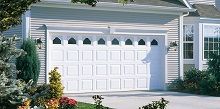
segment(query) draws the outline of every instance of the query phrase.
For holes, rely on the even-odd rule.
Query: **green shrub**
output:
[[[23,45],[20,47],[25,51],[26,51],[27,54],[25,56],[21,56],[17,58],[16,65],[17,70],[21,71],[20,72],[18,75],[19,80],[20,79],[22,79],[26,82],[27,82],[32,79],[33,79],[35,85],[37,83],[39,75],[40,69],[40,63],[36,49],[35,42],[30,39],[26,39],[28,40],[24,41]]]
[[[60,99],[61,98],[63,94],[63,90],[64,88],[61,82],[61,76],[57,70],[59,68],[54,68],[54,70],[53,70],[49,73],[50,77],[49,78],[49,89],[50,87],[49,94],[50,94],[49,97],[52,98]]]
[[[138,108],[140,109],[166,109],[166,107],[169,102],[170,101],[168,101],[163,98],[160,99],[162,100],[156,101],[151,101],[153,102],[149,104],[141,107]]]

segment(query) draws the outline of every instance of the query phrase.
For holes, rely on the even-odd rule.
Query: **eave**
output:
[[[92,7],[85,4],[81,4],[77,3],[77,4],[66,2],[48,2],[44,1],[39,3],[33,5],[33,6],[42,7],[46,7],[63,8],[81,9],[95,10],[112,11],[129,12],[145,13],[149,13],[166,14],[177,15],[181,15],[185,12],[193,12],[197,10],[195,9],[186,8],[174,7],[158,6],[146,5],[128,4],[114,3],[102,2],[98,2],[95,7]]]

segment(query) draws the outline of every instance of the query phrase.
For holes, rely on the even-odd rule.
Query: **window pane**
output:
[[[219,50],[218,43],[214,43],[214,50]]]
[[[132,45],[132,41],[129,39],[128,38],[125,42],[125,45]]]
[[[151,43],[151,45],[158,45],[158,44],[157,40],[153,39]]]
[[[138,43],[138,45],[145,45],[145,42],[142,38]]]
[[[183,31],[184,35],[183,33],[184,37],[183,41],[193,41],[194,34],[194,30],[193,25],[184,25],[183,27]]]
[[[68,44],[76,44],[76,40],[74,38],[70,38],[68,41]]]
[[[98,42],[98,45],[105,45],[105,40],[102,38],[100,38]]]
[[[90,45],[91,44],[91,40],[90,42],[89,38],[85,38],[83,42],[83,44],[87,44]]]
[[[209,50],[213,50],[213,43],[209,43]]]
[[[119,45],[119,42],[115,37],[112,41],[112,45]]]
[[[193,43],[184,43],[184,59],[193,59]]]
[[[208,43],[205,43],[204,46],[204,50],[208,50]]]
[[[61,40],[57,37],[53,40],[53,44],[61,44]]]
[[[204,58],[207,59],[208,57],[208,53],[209,55],[208,51],[205,51],[204,54]]]

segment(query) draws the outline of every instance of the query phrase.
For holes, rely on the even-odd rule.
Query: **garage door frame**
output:
[[[50,67],[51,64],[49,59],[50,53],[50,48],[49,50],[50,45],[48,44],[52,43],[50,39],[50,36],[54,33],[71,34],[92,34],[96,35],[96,34],[100,35],[101,34],[106,35],[104,34],[111,35],[128,35],[145,36],[159,36],[164,37],[165,40],[164,41],[165,47],[163,47],[164,51],[164,53],[163,51],[165,57],[164,58],[164,89],[166,89],[167,77],[167,48],[168,44],[167,39],[167,30],[162,28],[153,29],[151,28],[145,30],[136,28],[134,29],[129,29],[111,28],[77,28],[79,27],[73,28],[68,28],[62,27],[64,28],[56,27],[49,27],[48,25],[46,32],[46,83],[49,83],[49,77],[48,72],[51,70]],[[130,32],[125,32],[128,31]]]

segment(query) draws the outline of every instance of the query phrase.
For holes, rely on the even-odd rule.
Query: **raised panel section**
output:
[[[124,65],[124,74],[126,75],[130,75],[135,74],[134,65]]]
[[[120,61],[121,59],[121,55],[120,51],[111,51],[110,53],[110,57],[112,58],[109,58],[113,61]]]
[[[121,73],[121,66],[119,65],[110,65],[110,74],[113,75],[120,75]]]
[[[146,52],[147,51],[138,51],[137,54],[137,60],[141,60],[141,61],[145,60],[147,55]]]
[[[97,65],[96,68],[96,74],[99,75],[106,75],[107,73],[107,65]]]
[[[134,79],[124,79],[124,88],[127,89],[134,89],[135,83]]]
[[[68,51],[67,54],[67,61],[78,61],[79,59],[78,51]]]
[[[62,50],[54,50],[54,52],[53,50],[51,54],[52,56],[52,61],[63,61],[64,59],[63,53],[64,54]]]
[[[141,89],[146,88],[148,87],[147,84],[147,79],[143,79],[145,78],[141,79],[138,79],[137,82],[137,88],[143,88]]]
[[[88,91],[93,90],[93,81],[91,80],[82,80],[82,90],[84,90]]]
[[[79,89],[79,81],[77,80],[70,80],[72,81],[68,81],[67,84],[66,88],[68,88],[65,90],[70,91],[78,91]]]
[[[93,52],[91,51],[83,51],[83,60],[86,61],[92,61],[93,59]]]
[[[111,79],[110,82],[110,89],[113,90],[121,89],[121,80],[119,79]]]
[[[93,75],[93,66],[91,65],[83,65],[82,68],[82,72],[83,70],[82,75],[88,76],[91,75]]]
[[[107,90],[107,80],[103,79],[101,80],[96,80],[96,89],[99,90]]]
[[[79,69],[78,65],[70,65],[72,66],[68,66],[67,71],[67,76],[78,76],[79,74]]]
[[[125,51],[124,54],[124,60],[130,60],[128,61],[134,60],[134,51]]]
[[[96,56],[97,61],[106,61],[107,59],[107,51],[97,51]]]
[[[137,65],[137,74],[147,74],[147,65]]]

